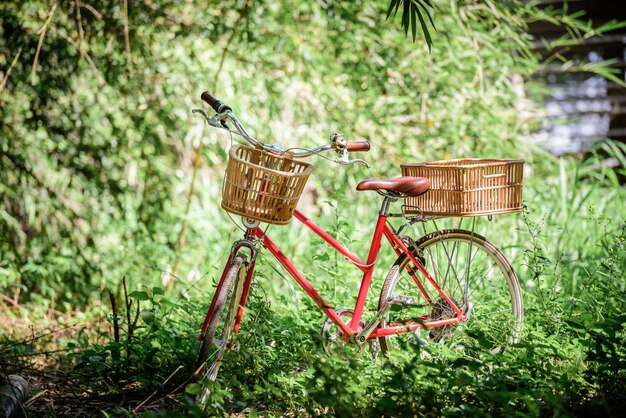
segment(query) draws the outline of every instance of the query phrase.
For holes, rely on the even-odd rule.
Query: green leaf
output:
[[[145,301],[149,300],[149,296],[147,292],[143,291],[134,291],[129,294],[129,297],[140,301]]]
[[[421,13],[418,13],[418,15],[422,29],[424,33],[429,50],[430,52],[432,44],[432,40],[425,21],[424,20]],[[428,12],[426,12],[427,14],[428,16]],[[431,18],[431,22],[432,24],[432,20]]]
[[[411,19],[412,38],[415,43],[417,32],[417,19],[416,15],[420,13],[419,12],[418,8],[414,5],[412,5],[411,10]],[[421,14],[420,16],[420,21],[421,19]]]
[[[390,19],[389,18],[393,12],[394,18],[397,14],[397,10],[398,11],[401,0],[392,0],[390,3],[387,13],[386,19]],[[395,7],[395,11],[394,9]]]
[[[410,10],[411,4],[410,0],[404,0],[404,4],[403,5],[404,7],[402,17],[402,27],[403,27],[405,31],[405,35],[408,35],[408,31],[410,23]]]
[[[578,322],[571,320],[565,320],[565,324],[566,323],[573,329],[584,331],[588,330],[587,329],[586,326]]]
[[[147,323],[145,324],[150,324],[154,322],[156,318],[156,317],[153,311],[145,310],[141,312],[140,316],[143,322]]]
[[[425,19],[423,15],[425,13],[432,27],[436,30],[433,19],[428,9],[433,7],[432,3],[428,0],[391,0],[387,13],[387,19],[393,14],[394,18],[402,3],[403,9],[401,20],[401,26],[404,30],[406,36],[408,36],[409,27],[411,30],[411,35],[414,42],[417,38],[417,22],[419,18],[421,28],[424,33],[424,36],[430,52],[432,45],[432,39]]]
[[[419,4],[420,4],[429,20],[431,25],[435,31],[437,30],[435,26],[434,21],[426,6],[421,1],[425,1],[426,5],[430,7],[430,8],[434,8],[430,1],[426,0],[415,0]]]
[[[185,389],[185,393],[192,395],[197,395],[202,391],[202,387],[200,384],[196,383],[190,383]]]

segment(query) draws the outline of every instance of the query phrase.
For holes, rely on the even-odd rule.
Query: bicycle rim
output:
[[[491,345],[494,350],[502,345],[518,342],[521,334],[523,319],[523,304],[520,287],[516,274],[508,261],[498,248],[479,234],[463,230],[443,230],[426,235],[414,244],[413,253],[424,264],[427,271],[442,289],[467,316],[466,321],[450,325],[430,328],[428,334],[430,339],[436,341],[454,341],[462,345],[468,334],[478,338],[483,345]],[[425,297],[406,270],[413,270],[413,264],[406,255],[401,255],[391,269],[383,285],[379,302],[379,309],[386,305],[390,298],[411,297],[414,301],[411,306],[398,312],[390,311],[380,326],[404,323],[409,319],[426,322],[454,318],[456,313],[430,283],[419,272],[417,275],[430,298]],[[388,337],[381,337],[380,342],[383,353],[391,350],[391,343]]]
[[[237,256],[233,260],[217,297],[214,313],[210,320],[200,346],[196,370],[201,370],[202,376],[201,380],[202,388],[201,392],[197,399],[198,403],[205,405],[209,392],[205,383],[209,381],[215,381],[230,341],[247,273],[247,267],[244,260],[241,256]]]

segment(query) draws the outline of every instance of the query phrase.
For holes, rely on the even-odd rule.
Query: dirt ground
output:
[[[90,386],[86,375],[77,375],[74,371],[54,370],[40,370],[23,366],[10,365],[1,367],[0,375],[17,374],[25,378],[29,385],[29,395],[21,405],[23,417],[123,417],[141,415],[151,412],[184,410],[184,406],[181,402],[180,390],[170,393],[155,392],[149,393],[137,385],[114,384],[110,382],[107,390],[98,380],[107,378],[103,376],[93,376],[92,381],[96,382],[97,390]]]
[[[0,381],[6,381],[6,376],[15,374],[25,378],[29,385],[29,393],[22,405],[22,417],[111,417],[141,415],[151,412],[167,410],[180,410],[183,406],[180,399],[181,387],[171,387],[169,393],[151,392],[144,389],[137,384],[125,382],[118,377],[96,372],[77,369],[71,360],[71,354],[85,347],[74,346],[73,341],[96,343],[110,330],[108,322],[82,312],[63,312],[50,308],[31,310],[13,303],[15,299],[0,295]]]

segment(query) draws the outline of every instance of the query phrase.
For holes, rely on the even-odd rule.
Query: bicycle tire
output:
[[[466,230],[452,229],[438,231],[425,235],[411,246],[413,255],[424,264],[427,271],[444,291],[469,317],[466,321],[450,325],[429,328],[429,337],[436,341],[456,339],[459,334],[483,335],[482,342],[486,341],[496,347],[506,343],[518,343],[522,331],[524,312],[522,295],[518,279],[511,265],[502,252],[483,236]],[[382,309],[391,297],[409,297],[418,302],[411,307],[415,318],[426,318],[424,321],[451,318],[455,315],[453,310],[421,274],[417,273],[431,299],[430,303],[409,275],[407,269],[412,269],[413,265],[406,254],[401,254],[388,273],[381,291],[378,308]],[[381,327],[403,322],[401,315],[407,309],[399,309],[397,313],[390,310],[381,323]],[[390,337],[379,337],[382,354],[387,354],[392,348]]]
[[[217,377],[222,361],[234,324],[247,272],[247,266],[243,257],[238,255],[233,259],[217,296],[214,311],[201,342],[195,370],[202,375],[201,382],[208,381],[214,381]],[[198,399],[199,403],[204,404],[208,393],[206,386],[202,383],[202,389]],[[215,338],[216,334],[220,336],[219,340]]]

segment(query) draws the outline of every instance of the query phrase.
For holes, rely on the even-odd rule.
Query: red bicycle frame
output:
[[[375,338],[411,332],[423,327],[429,328],[457,323],[466,319],[465,314],[434,280],[417,257],[412,253],[389,225],[387,221],[389,215],[381,210],[377,220],[367,260],[364,262],[315,223],[295,209],[294,217],[321,238],[340,254],[362,271],[363,275],[356,302],[349,324],[344,321],[300,271],[260,227],[248,228],[245,237],[256,238],[275,258],[317,305],[341,330],[347,338],[355,340],[358,334],[364,308],[371,281],[384,236],[397,255],[404,254],[411,259],[412,263],[445,301],[452,307],[456,314],[455,318],[426,322],[427,317],[419,318],[417,322],[399,325],[395,324],[385,327],[378,326],[359,342]],[[254,270],[254,256],[253,261],[249,267],[245,281],[233,332],[237,333],[247,300]],[[407,269],[420,291],[430,304],[431,297],[409,264]],[[216,296],[219,291],[225,276],[231,264],[233,255],[237,253],[239,246],[235,245],[224,270],[216,291]],[[215,302],[215,297],[206,316],[201,332],[200,337],[204,335],[208,323],[213,314]]]

